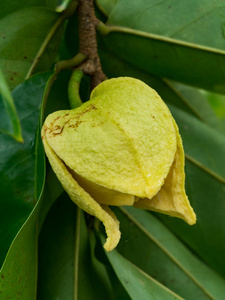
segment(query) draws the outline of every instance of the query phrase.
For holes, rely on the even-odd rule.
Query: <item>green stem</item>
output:
[[[62,70],[69,69],[73,68],[79,65],[86,57],[84,54],[80,53],[79,52],[76,56],[71,59],[58,62],[55,67],[55,71],[54,73],[49,79],[46,85],[42,102],[41,117],[40,115],[41,124],[43,123],[44,117],[44,113],[47,100],[52,87],[52,86],[57,78],[58,75]],[[72,104],[74,101],[74,107],[77,102],[76,107],[82,104],[82,101],[78,99],[75,102],[75,97],[73,101],[72,99]],[[77,89],[78,89],[79,92],[79,86]],[[79,94],[78,92],[78,96],[79,98]],[[72,83],[71,81],[70,86]]]
[[[82,71],[79,69],[75,69],[77,70],[74,70],[71,76],[68,86],[68,95],[71,109],[73,109],[81,105],[82,103],[81,99],[80,98],[79,91],[81,79],[82,79],[84,75]]]
[[[76,67],[86,59],[86,55],[85,55],[82,53],[78,53],[77,55],[72,58],[68,60],[63,60],[58,62],[55,66],[55,71],[57,75],[58,73],[59,75],[60,71],[67,69],[71,69]]]
[[[105,35],[109,34],[110,32],[110,31],[109,27],[102,22],[103,21],[98,20],[98,22],[96,26],[96,29],[100,34]]]

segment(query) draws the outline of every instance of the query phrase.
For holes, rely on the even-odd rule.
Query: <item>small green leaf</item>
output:
[[[2,113],[2,115],[0,121],[0,130],[9,134],[13,136],[17,141],[22,142],[23,142],[20,123],[18,117],[14,103],[14,101],[11,94],[1,70],[0,71],[0,104],[2,107],[2,103],[7,114]]]

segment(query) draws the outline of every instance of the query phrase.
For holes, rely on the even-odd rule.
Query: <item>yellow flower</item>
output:
[[[176,124],[169,110],[158,94],[144,83],[137,79],[125,77],[106,80],[97,86],[91,93],[91,100],[74,109],[55,112],[48,116],[42,128],[42,138],[46,154],[55,173],[72,200],[83,210],[101,220],[105,226],[107,238],[104,248],[108,251],[114,250],[120,239],[119,222],[114,214],[107,205],[121,206],[126,205],[132,205],[136,207],[156,211],[184,219],[189,224],[196,223],[196,217],[186,195],[184,185],[185,178],[184,169],[184,155],[182,141]]]

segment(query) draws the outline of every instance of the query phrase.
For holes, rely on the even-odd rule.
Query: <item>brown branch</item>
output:
[[[93,0],[79,0],[78,16],[79,22],[79,42],[80,52],[84,54],[87,58],[81,65],[79,68],[83,71],[83,73],[91,76],[91,90],[100,83],[106,79],[106,77],[102,70],[100,60],[98,54],[97,48],[96,31],[97,20],[95,16],[94,9]]]

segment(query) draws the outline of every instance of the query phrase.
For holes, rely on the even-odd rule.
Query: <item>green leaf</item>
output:
[[[225,96],[220,94],[210,93],[211,92],[202,91],[202,92],[207,98],[210,104],[213,108],[217,115],[220,119],[225,119]]]
[[[120,212],[117,208],[116,212],[121,224],[122,239],[117,249],[120,253],[145,272],[178,294],[186,299],[222,299],[225,287],[225,281],[217,274],[213,271],[200,260],[174,235],[155,217],[149,212],[129,207],[125,208],[127,209],[122,208]]]
[[[209,92],[202,90],[202,93],[209,103],[210,105],[213,109],[219,120],[220,131],[225,132],[225,96],[221,94],[217,94],[215,93]]]
[[[13,138],[0,132],[0,179],[1,183],[0,190],[0,243],[1,247],[0,256],[1,265],[13,239],[33,208],[37,199],[35,199],[35,142],[41,101],[45,85],[49,74],[39,75],[33,77],[16,88],[12,93],[15,103],[21,125],[24,139],[24,143],[22,144],[17,143]]]
[[[13,91],[13,95],[24,134],[24,144],[17,144],[12,138],[7,135],[2,133],[0,134],[1,154],[1,171],[0,178],[2,184],[0,189],[1,199],[0,203],[1,209],[1,228],[5,228],[1,232],[0,240],[1,238],[1,263],[11,242],[18,230],[25,220],[27,216],[32,209],[35,203],[35,146],[36,132],[38,124],[39,111],[44,88],[48,74],[36,76],[20,85]],[[30,93],[33,93],[33,98],[30,97]]]
[[[223,133],[225,132],[225,128],[223,123],[220,118],[216,114],[209,102],[209,98],[208,100],[209,95],[211,95],[215,97],[219,97],[219,94],[211,93],[204,90],[197,89],[197,88],[174,82],[166,80],[167,83],[170,87],[173,90],[182,98],[183,98],[192,111],[193,111],[198,118],[198,119],[214,128]],[[223,95],[222,96],[221,94],[221,100]]]
[[[0,102],[1,110],[3,110],[0,121],[0,130],[9,134],[19,142],[23,142],[20,123],[18,117],[15,107],[13,98],[12,97],[9,89],[7,85],[4,77],[0,69]]]
[[[225,185],[212,176],[194,163],[190,162],[186,159],[186,186],[187,194],[197,216],[197,224],[193,227],[189,227],[185,224],[173,218],[167,218],[161,215],[157,215],[165,224],[201,258],[211,267],[225,277],[225,266],[224,259],[225,245],[224,238],[225,234],[224,230],[225,226],[224,207],[224,201]]]
[[[95,238],[93,230],[89,229],[85,221],[85,213],[78,208],[77,221],[76,243],[75,256],[75,283],[76,281],[75,288],[79,289],[75,292],[75,299],[107,299],[114,299],[113,294],[113,287],[108,276],[105,266],[100,263],[96,258],[94,254]],[[89,289],[86,288],[88,285]]]
[[[20,146],[14,145],[14,141],[5,135],[1,135],[1,165],[2,169],[1,179],[4,184],[1,189],[1,228],[4,228],[4,234],[1,235],[1,261],[5,255],[11,242],[11,244],[1,269],[0,285],[1,299],[15,299],[18,297],[25,300],[35,299],[36,290],[37,270],[37,240],[38,228],[36,222],[41,201],[37,201],[42,193],[45,175],[43,149],[38,124],[41,101],[45,86],[49,73],[37,75],[33,77],[16,88],[13,93],[24,134],[24,144]]]
[[[225,182],[225,171],[224,167],[225,163],[225,139],[224,135],[196,119],[186,113],[171,106],[169,107],[178,125],[184,143],[184,147],[186,158],[190,160],[202,168],[211,175],[216,177],[220,181]]]
[[[112,11],[115,5],[117,4],[118,0],[96,0],[96,2],[98,5],[98,6],[105,15],[109,15]]]
[[[115,250],[106,254],[119,279],[129,294],[132,299],[141,299],[145,300],[150,299],[183,299],[161,284],[153,278],[133,264],[126,259]]]
[[[225,236],[225,223],[224,208],[225,179],[224,166],[225,140],[224,135],[220,133],[189,115],[175,108],[170,106],[171,111],[177,122],[183,140],[186,159],[186,178],[187,194],[197,215],[197,222],[195,226],[191,227],[173,218],[168,218],[158,215],[171,229],[201,257],[211,266],[224,276],[225,265],[224,261],[225,243],[222,237]]]
[[[40,6],[47,7],[53,9],[55,9],[57,4],[57,1],[55,0],[27,0],[13,1],[1,0],[1,6],[0,15],[0,19],[13,12],[20,9],[27,7],[36,6]]]
[[[95,258],[93,250],[95,242],[94,233],[89,230],[85,221],[84,213],[80,211],[68,197],[65,192],[55,203],[49,213],[42,229],[40,237],[39,250],[40,254],[39,261],[39,274],[38,299],[54,299],[61,298],[66,300],[73,299],[113,299],[113,292],[111,284],[104,266]]]
[[[30,7],[15,12],[7,16],[0,20],[0,65],[10,88],[12,89],[31,75],[35,71],[37,72],[49,70],[55,60],[56,53],[61,39],[62,29],[62,23],[64,20],[59,13],[57,13],[45,8],[35,7]]]
[[[38,295],[37,299],[57,299],[57,297],[67,300],[68,299],[73,299],[74,273],[74,250],[75,242],[74,244],[75,221],[75,207],[71,201],[66,198],[64,193],[55,203],[49,213],[41,231],[39,242],[39,270],[38,291]]]
[[[164,77],[178,81],[223,93],[225,92],[224,77],[225,54],[224,41],[224,37],[221,27],[223,23],[223,12],[225,9],[225,5],[218,0],[213,2],[205,1],[197,2],[192,0],[187,3],[175,0],[171,2],[169,0],[161,2],[155,1],[148,2],[144,1],[132,2],[131,6],[128,0],[123,0],[118,2],[110,12],[108,19],[109,28],[111,32],[104,38],[104,42],[107,48],[121,58],[139,68],[158,76]],[[102,4],[101,0],[99,2],[100,8]]]
[[[5,261],[1,269],[0,274],[0,292],[2,300],[13,299],[21,299],[26,300],[35,299],[36,290],[37,268],[37,228],[35,224],[37,212],[31,215],[31,216],[25,224],[18,233],[9,251]]]

